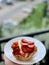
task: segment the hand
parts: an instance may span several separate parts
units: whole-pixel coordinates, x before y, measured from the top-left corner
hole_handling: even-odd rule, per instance
[[[22,64],[17,64],[11,61],[4,55],[4,57],[5,65],[20,65]]]

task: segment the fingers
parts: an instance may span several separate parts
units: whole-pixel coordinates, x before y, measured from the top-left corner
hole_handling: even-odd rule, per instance
[[[19,65],[21,64],[17,64],[11,61],[4,55],[4,57],[5,65]]]

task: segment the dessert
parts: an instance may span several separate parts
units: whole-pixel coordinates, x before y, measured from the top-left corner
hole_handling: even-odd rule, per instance
[[[13,45],[12,43],[11,47],[13,51],[12,54],[13,54],[15,58],[23,61],[27,61],[27,60],[31,59],[32,56],[37,52],[37,48],[34,42],[33,41],[29,41],[25,39],[23,39],[13,42]]]

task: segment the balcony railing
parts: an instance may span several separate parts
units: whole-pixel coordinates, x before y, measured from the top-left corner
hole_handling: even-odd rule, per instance
[[[27,36],[32,37],[40,35],[47,33],[49,33],[49,30],[43,30],[45,31],[36,32],[28,34],[15,36],[14,37],[4,38],[0,38],[0,62],[3,61],[2,56],[3,52],[4,53],[1,49],[1,44],[2,44],[9,41],[10,40],[17,37],[23,36]],[[49,57],[49,49],[47,49],[46,60],[46,64],[43,63],[43,61],[41,61],[38,63],[36,64],[39,65],[48,65]],[[45,41],[45,40],[41,40],[43,43],[44,45]]]

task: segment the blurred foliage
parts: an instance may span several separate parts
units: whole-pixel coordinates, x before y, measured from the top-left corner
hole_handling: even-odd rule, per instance
[[[25,25],[26,27],[28,23],[29,25],[30,28],[30,24],[33,28],[32,24],[33,25],[38,28],[42,26],[42,19],[45,15],[46,13],[47,3],[43,2],[45,3],[38,4],[37,8],[33,10],[29,16],[21,22],[20,26]]]
[[[15,33],[13,34],[22,34],[29,33],[33,31],[37,31],[35,30],[43,28],[42,27],[42,20],[46,15],[45,16],[46,12],[47,11],[45,11],[47,7],[47,3],[45,2],[38,4],[36,9],[35,7],[30,14],[29,15],[29,16],[22,20],[19,25],[15,27]]]
[[[25,0],[19,0],[22,1],[27,1]]]
[[[2,27],[3,27],[2,23],[0,23],[0,38],[4,37],[3,36],[2,31]]]
[[[11,36],[18,35],[28,33],[29,33],[40,30],[42,27],[42,20],[46,15],[46,13],[47,3],[45,2],[38,4],[35,9],[34,7],[31,13],[30,13],[28,17],[27,17],[21,21],[20,22],[18,25],[14,26],[10,26],[9,28],[4,28],[6,29],[3,28],[2,32],[5,38],[6,37],[10,36],[13,35]],[[46,23],[46,25],[47,25],[47,24]]]

